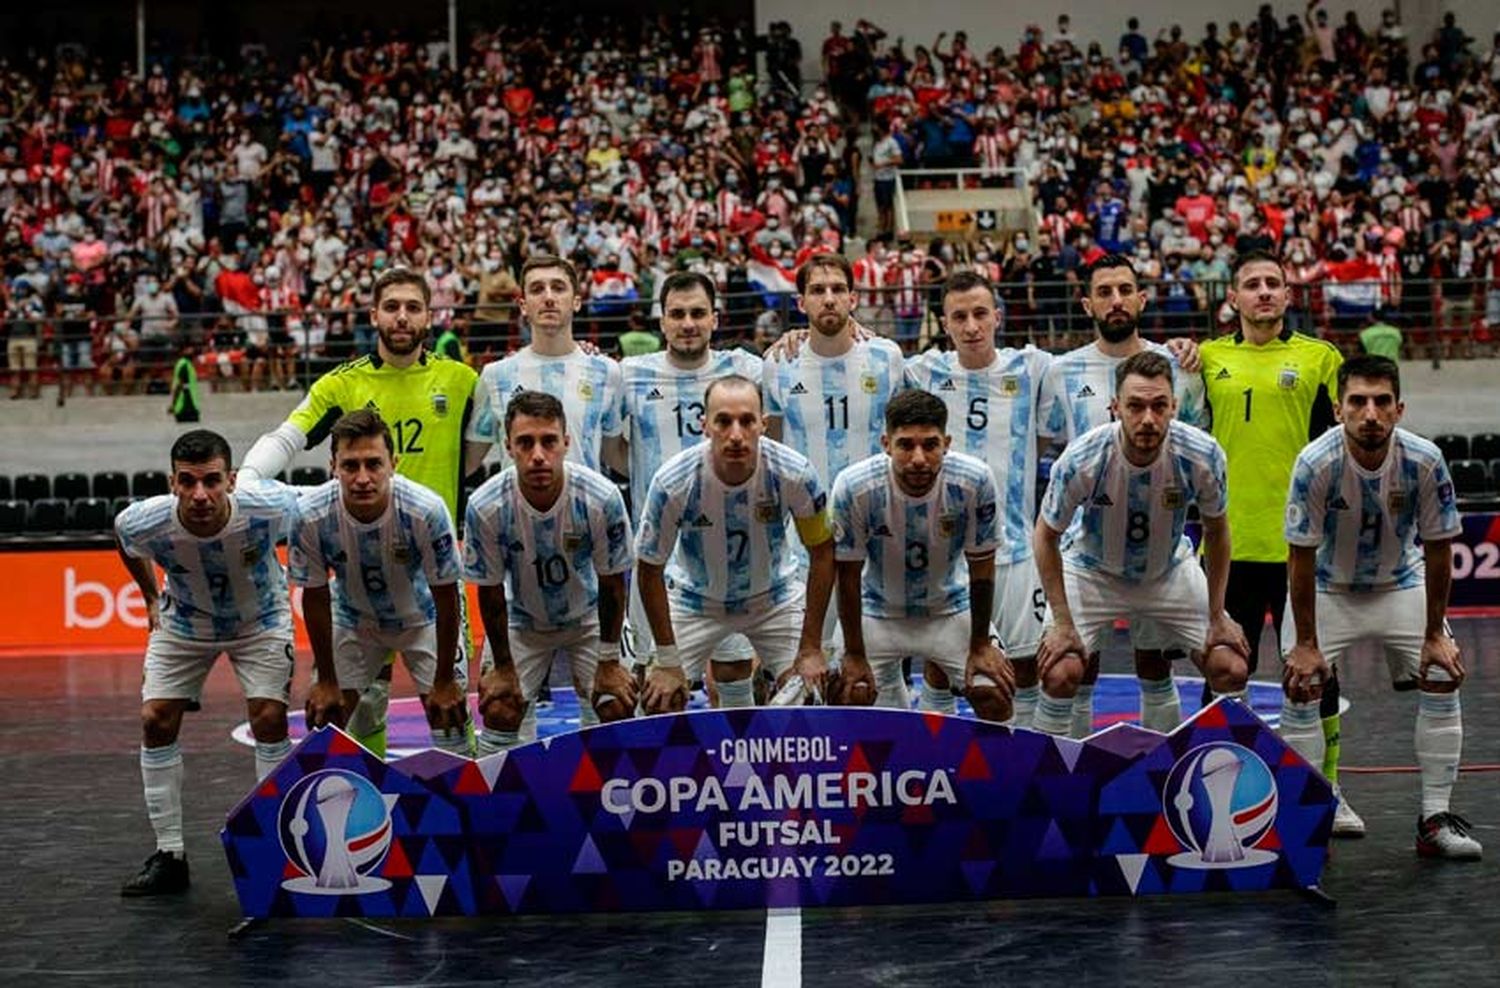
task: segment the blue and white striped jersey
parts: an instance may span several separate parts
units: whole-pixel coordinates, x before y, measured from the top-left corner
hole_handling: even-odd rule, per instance
[[[742,614],[781,605],[803,593],[799,561],[789,541],[788,518],[818,522],[826,533],[826,494],[809,460],[790,448],[763,437],[758,442],[757,465],[750,479],[734,488],[723,483],[711,467],[710,444],[704,443],[677,454],[661,468],[651,482],[637,537],[637,557],[645,562],[664,567],[669,591],[680,606],[694,614]]]
[[[967,611],[970,601],[966,556],[980,557],[995,552],[998,542],[996,485],[990,469],[982,460],[960,453],[947,453],[937,480],[926,496],[914,499],[898,488],[889,456],[883,453],[863,460],[840,473],[833,490],[833,512],[836,558],[840,561],[864,561],[862,599],[863,613],[880,618],[923,618],[944,616]]]
[[[977,370],[964,369],[953,352],[928,351],[910,360],[907,373],[913,384],[938,396],[948,408],[948,433],[954,437],[951,449],[982,459],[992,470],[999,501],[999,545],[996,563],[1006,565],[1032,557],[1031,533],[1035,511],[1038,411],[1042,381],[1052,358],[1049,354],[1029,346],[1023,349],[1001,348],[989,367]]]
[[[500,445],[502,461],[509,462],[503,450],[505,413],[511,396],[519,390],[536,390],[556,396],[563,402],[570,442],[567,459],[601,471],[603,438],[622,435],[621,410],[622,383],[619,363],[608,357],[588,354],[578,349],[562,357],[538,356],[528,347],[508,357],[485,366],[476,387],[472,417],[464,439]]]
[[[555,504],[545,512],[538,511],[524,498],[514,465],[488,480],[470,496],[466,514],[464,553],[464,579],[479,586],[504,583],[511,625],[521,630],[556,631],[593,619],[598,605],[599,576],[623,573],[634,564],[632,537],[624,500],[617,486],[600,474],[576,464],[565,464],[563,488]]]
[[[1451,539],[1463,531],[1452,480],[1442,454],[1433,443],[1401,428],[1395,429],[1385,462],[1377,471],[1364,470],[1348,452],[1342,427],[1331,429],[1305,447],[1295,461],[1286,509],[1285,538],[1290,545],[1317,548],[1316,589],[1331,592],[1366,592],[1413,588],[1425,582],[1425,561],[1417,540]]]
[[[1127,460],[1122,447],[1121,426],[1116,422],[1099,426],[1071,442],[1054,465],[1040,515],[1053,530],[1065,532],[1061,549],[1066,562],[1073,566],[1105,573],[1136,583],[1157,579],[1194,554],[1191,543],[1183,531],[1189,505],[1196,503],[1203,518],[1220,518],[1227,509],[1226,460],[1224,452],[1211,435],[1191,426],[1172,420],[1157,457],[1150,466],[1136,467]]]
[[[886,407],[891,397],[905,386],[904,358],[898,346],[888,340],[877,338],[856,342],[848,353],[832,358],[817,356],[806,343],[793,361],[769,360],[764,361],[764,391],[766,415],[782,419],[782,442],[802,452],[812,462],[825,491],[844,468],[879,451]]]
[[[159,606],[164,629],[194,641],[224,641],[264,632],[291,630],[291,613],[285,572],[276,552],[276,543],[287,534],[287,521],[297,501],[297,489],[272,481],[241,485],[229,495],[231,510],[228,522],[218,534],[200,539],[181,526],[175,495],[156,496],[129,505],[115,518],[115,531],[121,547],[130,557],[151,561],[165,570],[166,582]]]
[[[1114,421],[1109,405],[1115,393],[1115,369],[1127,358],[1110,356],[1101,352],[1096,341],[1056,357],[1043,381],[1041,401],[1041,435],[1065,443],[1100,425]],[[1167,357],[1172,362],[1178,421],[1206,429],[1207,421],[1204,385],[1200,374],[1183,372],[1169,348],[1153,341],[1143,340],[1145,348]]]
[[[695,445],[703,440],[704,392],[712,381],[735,373],[759,384],[763,375],[761,358],[737,348],[710,352],[707,364],[695,370],[680,370],[671,365],[664,351],[627,358],[621,362],[624,397],[624,409],[630,456],[631,511],[639,519],[651,480],[661,465],[681,450]]]
[[[328,585],[328,571],[333,570],[333,620],[340,627],[389,631],[405,630],[433,623],[437,614],[430,587],[456,583],[461,572],[451,519],[443,500],[429,489],[402,476],[393,475],[390,502],[384,515],[368,524],[357,521],[345,508],[337,478],[308,491],[301,499],[291,521],[289,571],[291,582],[308,588]]]

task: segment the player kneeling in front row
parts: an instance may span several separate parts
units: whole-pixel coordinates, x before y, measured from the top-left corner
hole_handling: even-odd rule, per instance
[[[307,701],[308,726],[344,725],[392,650],[401,652],[423,703],[435,747],[457,754],[469,754],[472,736],[466,699],[467,663],[459,635],[459,563],[451,518],[442,499],[427,488],[394,473],[393,440],[388,426],[374,410],[364,409],[344,415],[330,430],[333,479],[303,495],[292,518],[289,557],[290,581],[304,587],[303,610],[317,671]]]
[[[1451,478],[1441,452],[1431,442],[1397,427],[1403,413],[1397,365],[1385,357],[1359,356],[1344,362],[1338,373],[1338,417],[1342,424],[1307,445],[1295,461],[1286,510],[1285,537],[1290,545],[1288,619],[1283,625],[1284,685],[1286,693],[1281,720],[1283,738],[1314,767],[1322,766],[1325,742],[1318,715],[1320,686],[1358,641],[1376,641],[1382,646],[1397,690],[1419,690],[1414,743],[1421,775],[1421,813],[1417,826],[1416,850],[1426,856],[1477,860],[1483,851],[1466,821],[1450,811],[1450,795],[1458,774],[1463,732],[1458,690],[1465,676],[1464,663],[1444,621],[1452,576],[1451,540],[1462,531]]]
[[[1010,718],[1015,675],[991,637],[997,539],[997,495],[993,474],[982,460],[948,450],[947,409],[941,399],[923,390],[906,390],[893,397],[885,410],[884,452],[849,466],[835,480],[833,502],[839,612],[844,638],[840,699],[847,704],[867,704],[868,682],[878,687],[877,706],[909,709],[901,665],[904,656],[922,657],[938,664],[952,683],[960,683],[981,719],[1004,722]]]
[[[1224,452],[1210,435],[1177,420],[1171,364],[1163,355],[1147,351],[1133,355],[1118,366],[1112,410],[1119,421],[1096,427],[1069,444],[1055,464],[1035,531],[1036,558],[1050,612],[1038,659],[1043,692],[1034,723],[1037,730],[1060,735],[1070,732],[1072,698],[1083,675],[1086,655],[1103,643],[1118,618],[1154,620],[1172,644],[1188,649],[1216,696],[1242,696],[1248,675],[1244,634],[1224,609],[1230,549]],[[1202,518],[1207,574],[1197,564],[1184,528],[1188,507],[1196,503]]]
[[[124,896],[141,896],[183,892],[190,885],[182,822],[183,761],[177,742],[184,711],[198,696],[218,655],[227,654],[246,699],[255,748],[256,778],[264,778],[290,751],[286,713],[294,662],[292,621],[285,575],[275,550],[297,497],[293,489],[273,482],[236,489],[230,449],[223,437],[203,429],[184,433],[171,447],[171,493],[137,502],[120,513],[115,523],[118,548],[146,603],[150,633],[143,678],[141,767],[146,804],[158,847],[139,874],[121,888]],[[167,571],[166,589],[159,593],[155,565]]]
[[[486,756],[536,738],[535,699],[549,672],[555,650],[569,655],[574,683],[585,684],[579,696],[583,726],[632,716],[636,701],[634,680],[620,661],[620,640],[626,597],[625,575],[635,559],[623,495],[608,479],[581,464],[565,461],[570,442],[563,404],[555,396],[535,391],[522,391],[510,396],[505,413],[505,446],[512,464],[474,491],[466,511],[465,578],[477,586],[487,641],[481,660],[479,753]]]
[[[795,451],[763,436],[763,408],[758,385],[740,375],[728,375],[711,383],[705,393],[704,431],[708,441],[683,451],[667,461],[651,481],[637,539],[639,592],[655,642],[655,660],[647,676],[642,697],[648,714],[683,709],[689,680],[700,678],[715,649],[734,632],[744,633],[773,677],[794,669],[810,690],[824,690],[827,668],[822,645],[822,629],[834,579],[834,553],[825,495],[810,461]],[[751,661],[715,661],[713,669],[721,707],[752,707]],[[788,536],[789,517],[810,556],[806,588]]]

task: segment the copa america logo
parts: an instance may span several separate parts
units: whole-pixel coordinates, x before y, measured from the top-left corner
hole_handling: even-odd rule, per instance
[[[1275,823],[1279,797],[1273,773],[1262,759],[1246,747],[1226,742],[1215,742],[1190,749],[1170,770],[1163,793],[1163,812],[1173,835],[1187,850],[1167,859],[1172,866],[1197,869],[1230,869],[1263,865],[1277,860],[1277,853],[1255,847]]]
[[[319,771],[297,782],[287,793],[278,811],[278,830],[285,857],[303,874],[282,881],[282,888],[289,891],[319,895],[362,894],[387,890],[392,882],[370,875],[384,859],[392,841],[392,823],[384,796],[368,779],[348,771],[334,769]]]

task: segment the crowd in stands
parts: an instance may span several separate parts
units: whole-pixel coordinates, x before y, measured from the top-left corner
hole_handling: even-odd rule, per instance
[[[1116,46],[1075,37],[1064,14],[1050,33],[1032,26],[1015,49],[970,50],[964,32],[911,47],[867,21],[834,26],[819,51],[824,82],[803,85],[801,46],[784,23],[757,37],[745,24],[655,20],[513,25],[471,35],[455,70],[444,42],[419,42],[395,32],[313,41],[289,64],[251,43],[224,57],[158,57],[143,77],[74,51],[0,68],[0,288],[12,398],[38,394],[36,366],[56,362],[65,383],[133,389],[188,351],[208,373],[258,387],[293,387],[303,371],[374,347],[363,317],[373,276],[398,263],[428,272],[438,329],[459,329],[477,361],[519,345],[514,274],[529,253],[559,252],[587,271],[587,315],[606,350],[623,330],[648,331],[652,290],[671,269],[702,269],[724,290],[726,339],[754,348],[788,320],[792,271],[808,256],[865,235],[858,266],[863,318],[910,343],[931,330],[932,285],[960,267],[976,267],[1002,283],[1011,326],[1038,343],[1057,343],[1073,329],[1075,271],[1105,250],[1130,254],[1157,296],[1156,328],[1207,332],[1224,317],[1222,288],[1234,250],[1271,246],[1286,258],[1302,329],[1359,327],[1375,313],[1420,332],[1442,321],[1461,343],[1486,343],[1500,320],[1500,32],[1483,44],[1448,19],[1431,39],[1410,39],[1391,11],[1375,26],[1317,5],[1279,19],[1266,4],[1255,18],[1190,40],[1174,25],[1148,37],[1133,18]],[[891,205],[897,168],[974,166],[980,180],[1027,182],[1040,212],[1032,229],[924,244],[895,235]],[[874,224],[860,221],[864,192],[873,190]]]

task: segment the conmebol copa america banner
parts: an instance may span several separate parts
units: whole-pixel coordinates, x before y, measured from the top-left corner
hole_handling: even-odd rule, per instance
[[[1241,704],[1224,700],[1203,710],[1168,737],[1123,724],[1080,742],[958,718],[899,711],[816,707],[704,711],[631,720],[555,737],[475,762],[432,751],[385,765],[336,729],[316,731],[232,812],[221,835],[245,916],[415,916],[916,903],[1031,896],[1132,895],[1311,887],[1319,880],[1335,804],[1328,784]]]

